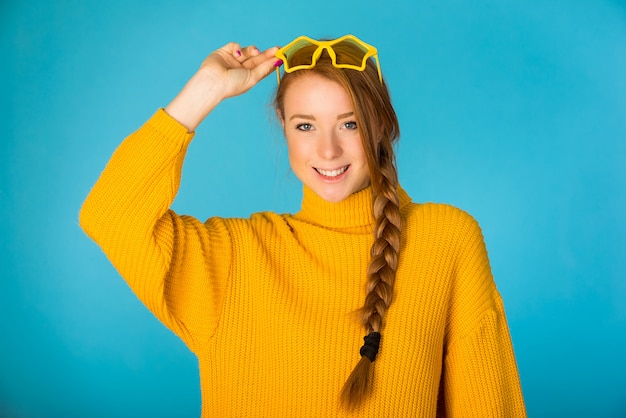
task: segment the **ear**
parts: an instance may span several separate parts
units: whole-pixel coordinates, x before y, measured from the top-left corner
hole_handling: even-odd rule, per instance
[[[384,130],[384,126],[382,125],[378,127],[378,132],[377,130],[376,135],[378,143],[382,142],[382,139]]]

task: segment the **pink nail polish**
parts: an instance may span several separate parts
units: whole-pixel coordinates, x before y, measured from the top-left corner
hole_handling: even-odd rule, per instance
[[[274,67],[278,67],[282,65],[283,63],[283,61],[279,59],[279,60],[276,61],[274,65]]]
[[[242,54],[243,53],[239,50],[238,51],[237,49],[236,54],[239,58]]]

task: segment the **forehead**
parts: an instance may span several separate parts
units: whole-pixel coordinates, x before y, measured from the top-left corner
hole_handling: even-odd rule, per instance
[[[285,92],[284,101],[285,112],[287,116],[291,113],[344,113],[352,111],[354,107],[349,95],[345,88],[338,83],[321,76],[314,73],[309,73],[298,77],[292,81]]]

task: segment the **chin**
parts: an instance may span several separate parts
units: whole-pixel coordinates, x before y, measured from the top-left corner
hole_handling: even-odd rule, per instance
[[[327,199],[324,199],[327,201],[331,203],[338,203],[346,199],[349,196],[342,196],[340,197],[335,197]]]
[[[346,199],[350,194],[344,193],[318,193],[319,196],[324,200],[331,203],[338,203]]]

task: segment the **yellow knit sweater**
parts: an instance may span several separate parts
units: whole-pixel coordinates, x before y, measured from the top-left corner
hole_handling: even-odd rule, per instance
[[[372,239],[371,189],[362,190],[340,203],[327,203],[305,187],[302,210],[293,216],[259,212],[248,219],[209,218],[205,223],[189,216],[180,216],[168,209],[177,194],[184,156],[192,135],[160,109],[141,129],[127,138],[115,153],[81,209],[80,225],[101,247],[141,301],[199,357],[203,417],[338,417],[493,417],[526,416],[517,369],[501,299],[494,284],[481,232],[475,220],[464,212],[447,205],[415,204],[400,188],[401,210],[404,224],[394,300],[386,317],[369,397],[351,414],[339,408],[338,398],[342,386],[358,359],[365,332],[354,316],[365,300],[365,273]]]

